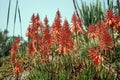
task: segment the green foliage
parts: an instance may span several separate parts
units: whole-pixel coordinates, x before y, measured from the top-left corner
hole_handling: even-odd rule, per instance
[[[79,56],[71,55],[66,55],[68,56],[61,57],[58,59],[57,60],[44,63],[39,64],[28,77],[29,80],[34,80],[32,79],[39,80],[111,80],[109,79],[115,80],[116,78],[116,76],[115,75],[110,72],[112,71],[107,70],[107,68],[106,67],[101,65],[101,66],[98,67],[93,64],[90,60],[84,57],[85,58],[80,58]]]
[[[4,56],[8,56],[9,55],[9,51],[11,48],[13,41],[14,43],[15,38],[9,37],[7,35],[7,31],[2,32],[1,30],[0,33],[0,57]]]
[[[10,37],[6,34],[8,33],[5,29],[4,33],[3,31],[0,31],[0,57],[6,56],[10,55],[10,52],[9,52],[11,48],[13,43],[17,37],[16,36],[12,37]],[[22,40],[21,39],[22,42],[20,47],[19,50],[20,53],[26,53],[25,49],[26,51],[27,42]]]
[[[29,80],[35,79],[38,80],[72,80],[73,78],[72,74],[73,75],[74,75],[78,73],[79,73],[80,69],[82,68],[78,66],[82,65],[81,66],[83,65],[79,62],[80,60],[80,59],[76,57],[72,58],[70,57],[72,56],[69,55],[65,56],[63,58],[63,56],[54,61],[55,60],[46,63],[42,63],[38,66],[37,67],[33,72],[34,73],[30,74],[29,78],[28,76]],[[77,68],[79,69],[77,72],[76,69]]]
[[[23,54],[26,53],[26,49],[28,42],[23,40],[21,40],[21,44],[19,48],[19,53]]]
[[[91,2],[89,6],[88,5],[87,6],[85,2],[81,1],[81,4],[80,15],[82,19],[86,29],[87,29],[89,25],[93,23],[94,24],[96,24],[99,20],[103,20],[104,18],[105,6],[106,5],[103,5],[104,7],[102,7],[102,6],[101,2],[98,0],[95,2],[97,3]]]
[[[4,57],[0,58],[0,80],[2,80],[6,77],[10,75],[12,75],[12,67],[9,60],[9,57]]]

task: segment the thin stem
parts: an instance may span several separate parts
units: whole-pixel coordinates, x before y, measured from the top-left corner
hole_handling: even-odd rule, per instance
[[[9,0],[8,12],[7,16],[7,20],[6,31],[8,29],[9,17],[10,12],[11,0]]]
[[[79,16],[76,3],[78,3],[74,1],[76,0],[73,0],[73,4],[77,15],[79,18]]]
[[[120,17],[120,7],[119,0],[117,0],[117,1],[118,13]]]

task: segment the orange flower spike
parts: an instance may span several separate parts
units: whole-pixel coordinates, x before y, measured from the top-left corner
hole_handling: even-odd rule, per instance
[[[95,27],[92,23],[90,26],[89,24],[88,31],[90,33],[95,32]]]
[[[51,37],[50,31],[49,31],[48,27],[45,27],[43,31],[44,40],[47,40],[49,44],[50,43],[51,43],[52,38]]]
[[[22,65],[22,64],[21,60],[17,60],[15,66],[17,67],[21,67]]]
[[[112,20],[113,14],[112,10],[107,10],[105,18],[106,18],[106,19],[105,23],[107,27],[111,25],[112,25]]]
[[[53,24],[55,25],[56,29],[62,28],[61,27],[61,15],[59,9],[56,13],[56,16]]]
[[[27,31],[26,36],[28,37],[32,37],[36,35],[40,32],[42,32],[42,26],[43,26],[41,21],[40,23],[40,18],[38,14],[36,16],[33,14],[31,19],[31,23],[28,28]]]
[[[82,26],[82,21],[79,16],[78,18],[77,15],[74,13],[72,17],[72,28],[71,26],[73,32],[74,31],[77,35],[79,33],[83,33],[84,31],[83,27]]]
[[[15,68],[13,70],[14,74],[18,74],[22,72],[23,71],[22,67],[22,63],[21,60],[17,60],[15,66]]]
[[[28,45],[28,48],[27,49],[30,55],[33,56],[35,55],[35,50],[33,45],[31,41],[30,41]]]
[[[76,34],[78,30],[77,23],[77,17],[75,13],[74,13],[72,17],[72,27],[71,25],[72,31],[74,31]]]
[[[108,25],[111,29],[115,29],[118,28],[118,24],[120,20],[119,16],[117,16],[114,12],[113,14],[112,10],[108,10],[106,14],[106,22],[105,23],[108,28]]]
[[[49,44],[53,43],[51,42],[52,40],[49,27],[48,26],[48,22],[47,15],[44,20],[44,22],[45,26],[43,30],[43,34],[44,40],[47,40]]]
[[[88,31],[88,38],[94,38],[95,36],[95,32],[96,30],[93,24],[91,24],[90,26],[89,24]]]
[[[35,18],[35,25],[33,24],[35,26],[32,26],[36,29],[33,31],[36,31],[36,35],[39,33],[37,32],[42,32],[42,29],[43,25],[41,21],[40,22],[40,17],[38,13]]]
[[[47,15],[44,20],[44,23],[47,27],[48,23]]]
[[[61,16],[59,9],[56,13],[56,18],[59,18],[60,20]]]
[[[51,33],[53,34],[54,42],[57,43],[58,43],[58,38],[60,34],[61,26],[62,26],[61,23],[61,16],[59,10],[56,12],[56,16],[55,19],[51,28]]]
[[[11,49],[10,52],[12,54],[17,54],[17,50],[19,46],[20,41],[20,37],[18,37],[13,44]]]
[[[35,23],[35,15],[33,14],[31,18],[31,23]]]
[[[15,62],[15,55],[12,55],[10,58],[10,62],[14,64]]]
[[[17,54],[17,48],[16,44],[13,44],[11,50],[10,51],[11,55]]]
[[[20,37],[18,37],[15,42],[17,44],[21,43],[20,42]]]
[[[118,16],[114,14],[114,15],[112,19],[113,23],[113,29],[118,29],[119,28],[118,25],[120,21],[120,20],[119,16]]]
[[[52,40],[50,32],[48,25],[47,16],[45,20],[44,19],[45,23],[44,21],[45,25],[45,27],[43,29],[43,33],[39,40],[39,41],[41,45],[38,47],[40,48],[39,51],[43,58],[47,59],[48,56],[49,58],[49,54],[50,48],[52,44],[51,45],[52,41]],[[46,23],[46,21],[47,21],[47,22]]]
[[[59,9],[56,13],[55,19],[53,23],[52,28],[53,31],[58,30],[61,26],[60,22],[61,24],[61,16],[59,11]]]
[[[95,65],[100,65],[102,61],[102,60],[101,56],[97,55],[99,56],[95,57],[93,61]]]
[[[113,17],[113,13],[112,10],[107,10],[106,17],[106,19],[111,19]]]
[[[103,57],[98,53],[100,52],[96,49],[90,49],[88,52],[90,57],[94,63],[94,64],[98,66],[102,63],[103,59],[102,61]]]
[[[107,30],[106,28],[105,30],[105,26],[104,28],[102,22],[98,22],[98,26],[96,30],[96,34],[98,37],[100,41],[100,48],[101,50],[105,50],[109,48],[112,48],[114,46],[114,42],[113,42],[112,38]]]
[[[77,20],[77,17],[75,13],[74,13],[72,17],[72,23],[75,24],[76,24]]]
[[[19,69],[15,67],[13,70],[14,75],[15,74],[16,74],[20,73],[18,71]]]
[[[84,31],[82,24],[82,21],[80,17],[78,17],[77,21],[77,25],[79,29],[79,32],[81,33],[85,32]]]
[[[100,41],[100,46],[101,50],[105,50],[109,48],[112,48],[114,45],[114,43],[111,36],[110,35],[106,30],[104,33],[103,31],[103,35],[102,33]]]
[[[35,18],[35,21],[38,22],[40,21],[40,18],[38,13]]]
[[[100,39],[101,36],[106,29],[105,28],[102,22],[100,20],[97,25],[96,32],[95,30],[96,36],[96,37]]]
[[[72,35],[72,34],[70,30],[68,21],[65,19],[64,22],[62,29],[63,33],[65,31],[68,35]]]
[[[26,35],[27,37],[31,37],[32,35],[32,30],[30,26],[27,28],[27,32]]]
[[[89,57],[92,59],[94,59],[94,56],[95,58],[98,52],[98,50],[93,49],[89,49],[91,50],[88,50],[89,54]]]
[[[62,28],[61,29],[59,39],[59,49],[60,53],[63,52],[64,53],[68,53],[71,49],[72,51],[73,45],[72,34],[70,30],[68,21],[66,20],[64,20],[64,23]]]

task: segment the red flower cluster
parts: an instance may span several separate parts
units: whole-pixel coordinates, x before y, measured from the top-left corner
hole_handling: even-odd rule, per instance
[[[18,74],[22,72],[23,71],[22,68],[22,62],[19,60],[17,60],[15,64],[15,68],[13,70],[14,74]]]
[[[51,38],[50,31],[48,27],[50,27],[48,25],[48,21],[47,17],[45,17],[44,22],[45,25],[42,25],[42,21],[41,23],[40,20],[39,15],[35,16],[33,15],[31,19],[32,24],[31,24],[29,28],[28,27],[27,35],[30,40],[29,41],[28,48],[27,49],[31,56],[35,56],[36,54],[40,53],[41,55],[44,59],[48,59],[48,54],[50,50],[51,42],[52,41]]]
[[[96,37],[96,32],[95,34],[96,29],[94,25],[92,23],[90,26],[89,24],[88,31],[88,38],[92,38]]]
[[[98,26],[96,31],[96,35],[97,34],[100,41],[100,49],[104,51],[105,51],[112,48],[114,45],[114,43],[111,36],[107,30],[106,28],[105,30],[105,28],[101,22],[98,22]]]
[[[40,19],[38,15],[36,16],[33,15],[31,19],[32,24],[29,27],[27,32],[27,36],[29,39],[28,47],[27,49],[30,54],[31,55],[33,56],[37,54],[38,53],[40,53],[42,59],[41,60],[44,61],[46,60],[42,60],[44,59],[48,60],[49,56],[50,49],[52,45],[52,44],[56,44],[58,45],[58,49],[60,53],[69,53],[70,51],[71,49],[72,51],[73,45],[74,43],[72,39],[72,35],[69,27],[69,22],[68,24],[67,20],[65,20],[63,25],[61,25],[61,16],[59,10],[58,10],[56,14],[56,15],[53,25],[50,27],[49,28],[48,21],[47,17],[46,16],[44,20],[44,24],[43,26],[41,21],[40,23]],[[80,20],[79,18],[77,21],[77,25],[81,26],[79,25],[81,25]]]
[[[95,49],[90,49],[88,52],[90,57],[94,63],[94,64],[98,66],[99,65],[102,63],[103,59],[103,57],[99,54],[99,50]]]
[[[58,43],[58,39],[60,34],[59,32],[60,32],[62,26],[61,23],[61,15],[59,11],[59,9],[56,14],[56,15],[55,19],[51,28],[51,32],[54,38],[54,42],[57,43]]]
[[[13,44],[11,50],[10,49],[11,56],[10,60],[12,64],[13,63],[14,65],[15,61],[15,57],[17,53],[18,55],[18,50],[20,41],[20,37],[18,37]]]
[[[29,25],[26,35],[26,36],[30,38],[33,37],[39,33],[37,32],[40,32],[42,28],[42,22],[41,24],[40,19],[38,13],[36,17],[33,13],[31,20],[31,25]]]
[[[39,40],[40,44],[39,49],[39,51],[45,60],[48,60],[49,58],[49,54],[47,53],[49,53],[52,42],[52,40],[50,32],[48,25],[48,23],[47,16],[44,21],[45,25],[44,29],[43,27],[43,31],[42,35]]]
[[[102,22],[99,21],[96,29],[94,26],[95,25],[90,25],[88,28],[88,38],[97,38],[100,42],[100,49],[103,51],[107,51],[107,50],[112,48],[114,45],[114,43],[111,36],[108,31],[105,27]]]
[[[74,43],[72,39],[72,35],[70,30],[69,25],[67,20],[65,20],[63,26],[62,28],[61,26],[61,29],[59,39],[59,51],[60,53],[64,52],[62,53],[67,53],[71,50],[73,49],[73,45]]]
[[[20,60],[15,61],[15,57],[17,53],[18,55],[18,50],[20,42],[20,37],[18,37],[13,44],[11,50],[10,49],[11,56],[10,60],[11,62],[15,67],[13,69],[14,74],[18,74],[22,72],[22,64]]]
[[[32,41],[29,41],[28,47],[27,50],[30,54],[32,56],[34,56],[36,54],[35,49],[33,45]]]
[[[20,41],[20,37],[18,37],[15,42],[14,42],[10,51],[11,55],[17,54],[19,52],[17,50],[19,46]]]
[[[82,26],[82,21],[79,16],[78,18],[75,13],[74,13],[72,17],[72,32],[73,30],[76,34],[81,33],[85,32],[84,31],[83,27]]]
[[[106,16],[105,21],[101,22],[103,21],[99,21],[96,28],[95,29],[94,25],[90,25],[88,28],[88,38],[97,38],[98,41],[99,39],[99,47],[97,47],[101,49],[100,50],[104,53],[111,53],[111,50],[113,53],[112,48],[114,47],[114,43],[113,41],[114,37],[114,33],[113,33],[114,31],[112,30],[117,29],[119,33],[120,26],[119,28],[120,25],[119,24],[120,18],[110,10],[108,10],[106,14]],[[98,51],[99,50],[92,49],[88,51],[89,53],[90,58],[91,58],[96,65],[98,65],[102,62],[102,58]]]
[[[111,29],[115,29],[120,28],[120,27],[119,23],[120,19],[117,15],[112,12],[112,10],[108,10],[106,14],[106,20],[105,21],[106,27],[110,27]]]
[[[104,51],[106,51],[110,49],[114,46],[114,43],[110,35],[106,30],[101,36],[100,41],[100,49]]]
[[[68,21],[66,20],[65,20],[63,25],[61,25],[61,16],[59,10],[58,10],[56,14],[56,16],[53,24],[51,28],[51,32],[53,36],[53,40],[54,44],[56,44],[60,47],[58,49],[60,53],[69,53],[70,49],[71,51],[73,47],[73,44],[72,35],[70,30]]]

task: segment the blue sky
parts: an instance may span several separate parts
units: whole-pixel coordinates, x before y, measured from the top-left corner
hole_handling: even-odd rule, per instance
[[[74,9],[73,5],[72,0],[17,0],[19,1],[19,5],[21,13],[22,23],[22,31],[23,35],[22,35],[24,38],[27,30],[28,24],[29,26],[30,19],[33,13],[36,13],[34,14],[38,13],[40,15],[40,19],[43,20],[46,15],[47,15],[48,18],[50,23],[50,25],[53,21],[57,10],[59,9],[61,13],[62,19],[68,18],[66,19],[70,22],[72,14],[73,14],[75,10]],[[1,0],[0,5],[0,30],[4,31],[2,30],[6,29],[7,16],[7,12],[8,8],[9,0]],[[16,0],[10,0],[12,1],[11,4],[10,18],[8,27],[9,35],[11,35],[12,37],[13,33],[14,18],[15,10]],[[20,22],[19,24],[18,13],[17,15],[16,24],[15,29],[16,27],[15,31],[15,35],[19,35],[18,34],[20,35]],[[85,0],[88,5],[91,1],[94,1],[92,0]],[[80,0],[78,0],[79,5],[80,4]]]

